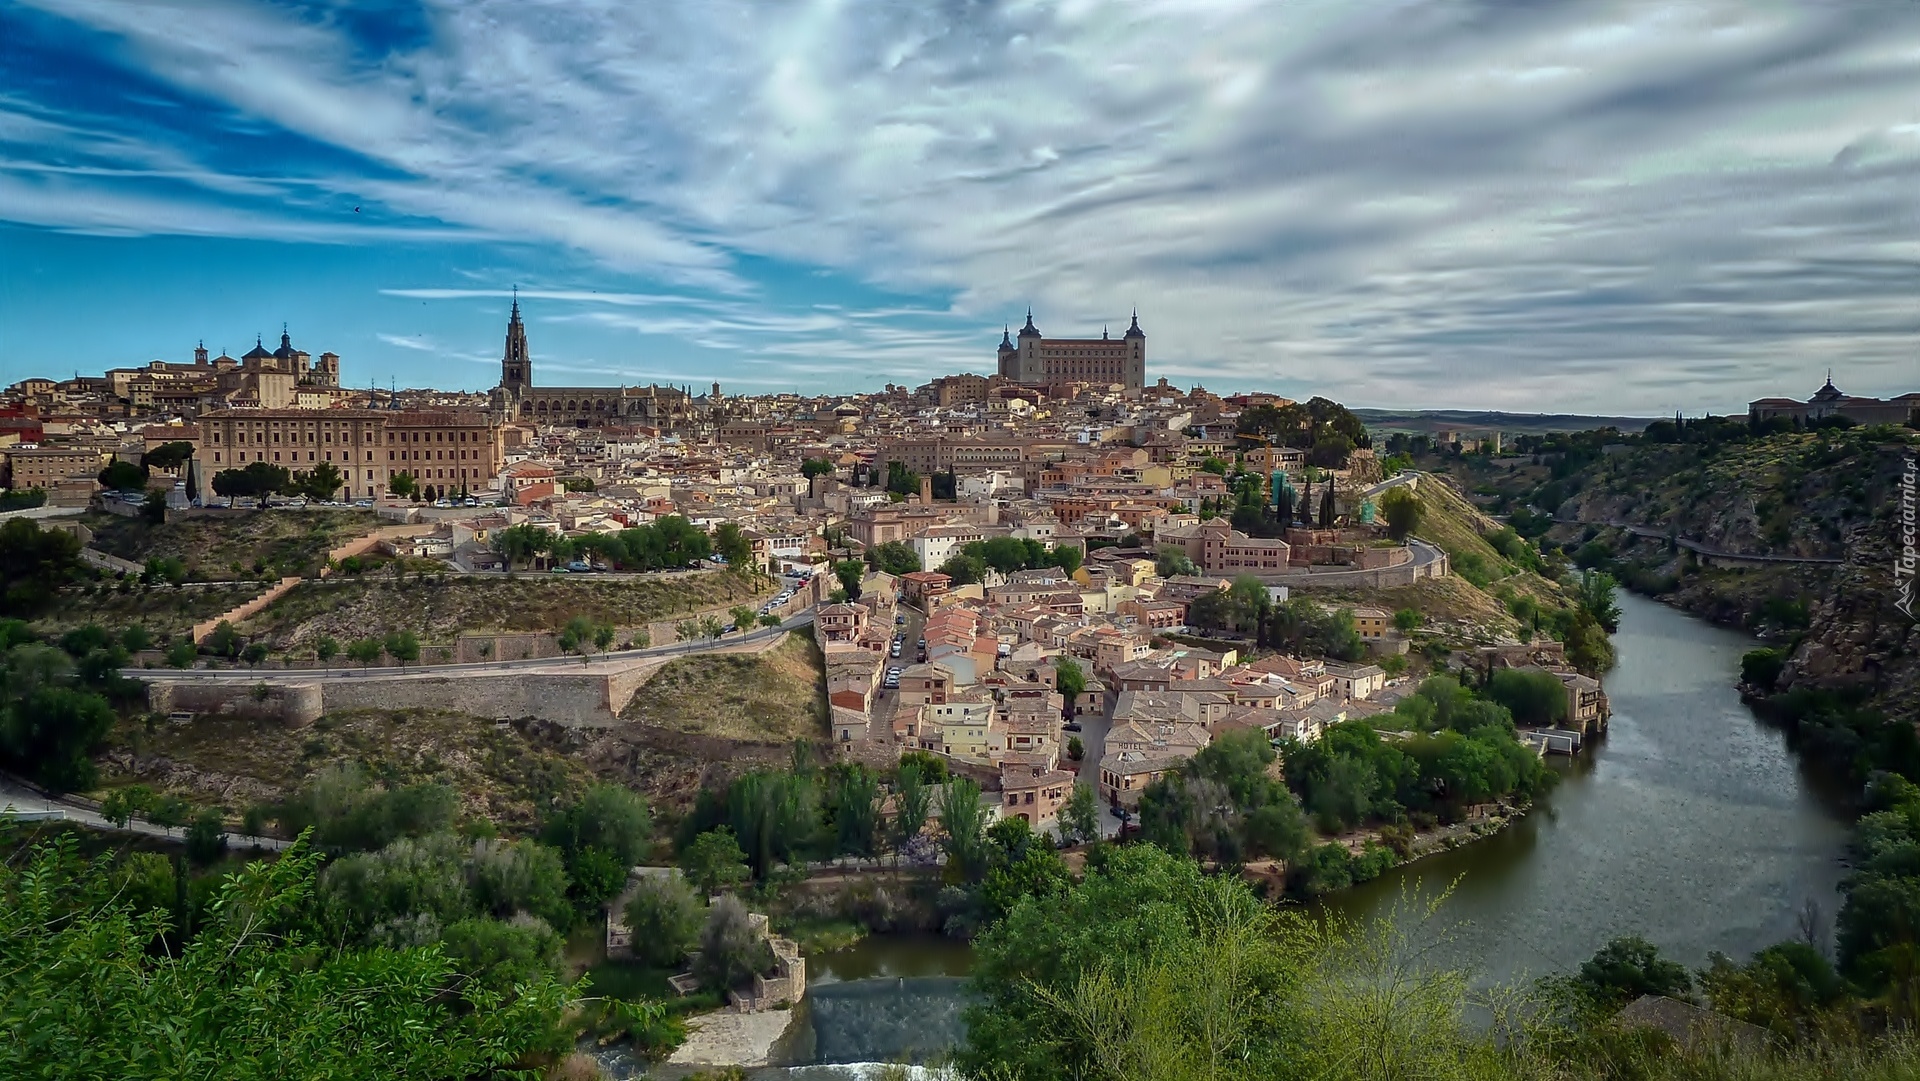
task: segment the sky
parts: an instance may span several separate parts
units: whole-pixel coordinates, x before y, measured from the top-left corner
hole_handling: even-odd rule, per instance
[[[1052,336],[1118,335],[1135,309],[1148,336],[1148,378],[1214,390],[1322,394],[1359,406],[1640,414],[1739,412],[1751,397],[1810,394],[1826,375],[1854,395],[1920,389],[1920,0],[1656,3],[1426,0],[918,0],[359,0],[0,0],[0,383],[190,356],[196,342],[236,355],[286,328],[299,348],[340,353],[345,383],[483,389],[496,383],[511,290],[518,287],[539,385],[722,384],[730,393],[859,391],[961,371],[991,372],[1002,327],[1027,315]]]

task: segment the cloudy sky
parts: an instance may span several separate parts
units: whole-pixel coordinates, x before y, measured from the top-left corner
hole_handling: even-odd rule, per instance
[[[1871,395],[1920,388],[1920,1],[1683,3],[1138,0],[1131,2],[596,0],[288,0],[0,0],[0,382],[189,355],[197,339],[236,355],[287,323],[299,347],[340,352],[348,383],[488,387],[496,381],[508,290],[519,285],[540,383],[721,382],[734,391],[859,389],[990,367],[1002,325],[1032,309],[1049,335],[1119,333],[1135,305],[1149,336],[1149,375],[1216,389],[1324,393],[1358,405],[1659,413],[1739,410],[1754,395],[1811,392],[1830,365],[1842,390]]]

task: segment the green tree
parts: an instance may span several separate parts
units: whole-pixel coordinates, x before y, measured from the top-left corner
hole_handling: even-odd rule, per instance
[[[209,866],[218,861],[225,855],[228,845],[223,818],[217,810],[208,809],[194,817],[184,833],[185,853],[189,862],[199,867]]]
[[[117,460],[112,462],[100,471],[97,478],[102,487],[110,491],[125,491],[144,490],[149,473],[144,466]]]
[[[385,648],[381,639],[368,638],[356,640],[348,645],[346,651],[348,658],[360,664],[363,668],[379,660],[385,654]]]
[[[836,472],[836,468],[832,462],[826,459],[816,459],[810,458],[803,460],[801,467],[802,475],[809,480],[823,476],[831,476]]]
[[[198,656],[198,649],[189,638],[180,638],[168,646],[165,656],[166,662],[172,668],[183,669],[192,667]]]
[[[1393,621],[1396,628],[1404,633],[1410,633],[1421,625],[1423,618],[1417,610],[1410,608],[1403,608],[1395,611]]]
[[[1567,714],[1567,694],[1565,685],[1553,673],[1540,669],[1501,669],[1494,672],[1488,682],[1486,693],[1492,700],[1507,708],[1516,723],[1538,727],[1551,727],[1564,720]]]
[[[610,853],[623,868],[641,864],[648,856],[652,827],[651,811],[644,797],[620,785],[597,784],[588,787],[577,800],[557,808],[542,823],[539,836],[543,842],[569,855],[591,848]]]
[[[324,666],[329,666],[332,659],[340,653],[340,643],[330,635],[322,635],[315,639],[313,646],[315,657]]]
[[[867,551],[867,555],[870,563],[879,570],[897,576],[922,570],[921,560],[912,545],[901,541],[890,541],[875,545]]]
[[[297,846],[275,861],[254,861],[216,887],[215,902],[203,907],[194,936],[174,950],[151,948],[171,920],[164,910],[135,911],[102,864],[81,859],[71,839],[36,845],[24,859],[0,864],[0,942],[6,943],[7,993],[0,1002],[0,1077],[46,1076],[52,1063],[62,1075],[141,1081],[187,1077],[263,1078],[286,1075],[289,1062],[307,1077],[439,1078],[485,1076],[556,1049],[558,1020],[572,1004],[572,994],[549,974],[502,992],[458,979],[452,960],[433,948],[339,950],[286,930],[308,923],[319,857]]]
[[[167,831],[186,825],[189,819],[190,809],[183,799],[170,795],[163,795],[154,800],[148,809],[146,817],[150,823]]]
[[[722,993],[743,986],[755,976],[772,970],[774,959],[766,937],[755,931],[745,907],[737,898],[729,894],[717,898],[708,908],[706,923],[699,937],[699,956],[693,969],[703,988]]]
[[[242,638],[229,621],[221,620],[208,635],[204,643],[205,648],[213,655],[231,658],[237,657],[242,647]]]
[[[298,486],[302,492],[310,498],[319,501],[330,501],[345,483],[345,479],[332,462],[320,462],[300,476]]]
[[[9,672],[9,690],[18,696],[0,708],[0,762],[56,793],[92,788],[99,774],[91,757],[112,729],[115,716],[106,698],[97,693],[54,684],[39,685],[22,693],[17,669]],[[35,648],[23,646],[10,651],[10,663],[16,654]]]
[[[400,630],[388,634],[382,644],[383,650],[403,667],[418,660],[420,656],[420,644],[416,635],[411,630]]]
[[[585,664],[588,660],[593,637],[593,625],[586,616],[575,616],[559,631],[557,644],[563,653],[577,653]]]
[[[1400,485],[1390,489],[1381,499],[1380,510],[1389,534],[1396,540],[1404,540],[1418,531],[1424,514],[1424,509],[1417,495],[1406,485]]]
[[[752,607],[742,605],[733,607],[729,611],[729,616],[734,626],[743,633],[752,629],[756,624],[759,615]]]
[[[644,877],[637,884],[622,914],[631,934],[632,948],[637,959],[652,966],[671,969],[681,963],[698,939],[704,922],[704,902],[680,875],[669,873]]]
[[[1690,975],[1683,965],[1662,957],[1657,947],[1639,936],[1623,936],[1610,941],[1585,962],[1572,978],[1573,986],[1604,1008],[1618,1008],[1645,994],[1684,998],[1693,986]]]
[[[145,811],[152,802],[153,794],[146,786],[136,785],[112,791],[101,802],[100,814],[109,822],[119,828],[126,829],[133,819]]]
[[[1174,545],[1160,545],[1156,551],[1156,573],[1163,578],[1187,575],[1195,575],[1201,572],[1187,555],[1184,549]]]
[[[1581,576],[1577,593],[1577,600],[1581,609],[1589,615],[1608,633],[1617,632],[1620,613],[1616,600],[1618,583],[1611,575],[1597,570],[1587,572]]]
[[[513,993],[516,988],[554,979],[560,973],[563,939],[545,921],[526,913],[504,920],[480,917],[463,919],[446,927],[439,935],[440,948],[459,973],[467,974],[489,993],[505,996]]]
[[[1741,659],[1741,682],[1764,692],[1772,692],[1779,677],[1783,672],[1788,653],[1783,649],[1775,648],[1761,648],[1746,652]]]
[[[924,767],[920,762],[903,756],[897,772],[894,788],[895,813],[890,826],[890,838],[896,857],[921,834],[932,810],[933,790],[924,779]]]
[[[1001,1076],[1043,1081],[1075,1079],[1204,1078],[1233,1081],[1300,1076],[1347,1076],[1334,1070],[1312,1073],[1295,1064],[1312,1053],[1301,1025],[1303,988],[1310,983],[1295,918],[1274,913],[1234,878],[1201,876],[1194,864],[1147,844],[1117,847],[1089,865],[1085,880],[1057,895],[1024,898],[977,940],[970,1001],[965,1012],[969,1038],[957,1061],[967,1076]]]
[[[270,649],[263,643],[256,642],[248,644],[242,651],[240,659],[251,668],[256,668],[268,658]]]
[[[175,470],[192,458],[194,451],[193,442],[185,440],[176,440],[165,443],[142,454],[142,464],[149,469],[170,472]]]
[[[883,795],[878,778],[872,771],[857,763],[837,765],[831,775],[828,811],[834,826],[834,850],[836,854],[870,858],[875,854],[879,841]]]
[[[529,561],[533,556],[550,549],[555,538],[550,531],[527,522],[501,529],[493,535],[490,542],[493,549],[506,559],[509,569]]]
[[[976,881],[988,871],[986,829],[989,813],[981,800],[981,787],[967,777],[952,777],[940,793],[937,814],[943,833],[941,842],[948,858],[948,866],[967,880]]]
[[[1085,672],[1075,660],[1070,657],[1063,656],[1055,662],[1056,674],[1056,686],[1063,699],[1065,716],[1073,717],[1075,701],[1086,691],[1086,679]]]
[[[722,826],[698,835],[680,855],[680,866],[690,882],[705,897],[736,888],[751,878],[747,859],[730,828]]]
[[[866,565],[858,560],[844,560],[833,565],[833,572],[850,599],[859,599],[862,582],[866,572]]]
[[[409,472],[403,471],[390,476],[389,489],[391,493],[402,498],[417,499],[420,492],[420,485],[416,477]]]
[[[1068,844],[1079,844],[1099,840],[1101,833],[1101,813],[1094,790],[1084,782],[1076,781],[1068,798],[1062,806],[1058,816],[1058,822],[1063,841]]]
[[[751,541],[737,524],[729,522],[720,524],[712,533],[712,551],[726,560],[730,568],[745,571],[754,569],[753,547]]]

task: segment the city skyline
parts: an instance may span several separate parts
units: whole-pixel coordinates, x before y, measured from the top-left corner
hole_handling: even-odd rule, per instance
[[[1356,405],[1656,414],[1740,411],[1751,397],[1809,392],[1827,368],[1850,394],[1908,392],[1920,333],[1907,221],[1920,201],[1920,126],[1910,114],[1920,7],[1813,11],[1745,4],[1589,5],[1572,14],[1413,3],[1387,13],[1235,5],[986,5],[951,18],[938,12],[712,4],[694,8],[393,5],[380,11],[217,2],[177,5],[101,2],[0,8],[13,81],[0,110],[0,382],[188,357],[196,341],[237,355],[286,324],[302,348],[340,352],[345,383],[483,389],[498,381],[499,330],[518,284],[537,364],[559,384],[721,383],[740,392],[855,391],[961,371],[991,374],[1002,327],[1032,309],[1048,335],[1095,337],[1139,308],[1155,336],[1146,379],[1337,398]]]

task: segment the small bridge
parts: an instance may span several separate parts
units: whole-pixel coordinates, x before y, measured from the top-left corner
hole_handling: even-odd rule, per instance
[[[1668,532],[1651,527],[1620,521],[1592,522],[1555,517],[1555,524],[1593,526],[1622,529],[1638,537],[1663,541],[1671,539],[1676,547],[1688,551],[1709,564],[1733,567],[1760,567],[1774,565],[1792,565],[1837,567],[1845,564],[1845,558],[1788,556],[1734,552],[1712,547],[1684,537],[1671,536]]]

